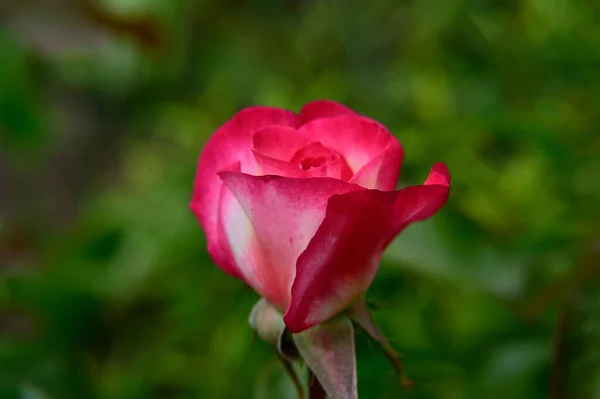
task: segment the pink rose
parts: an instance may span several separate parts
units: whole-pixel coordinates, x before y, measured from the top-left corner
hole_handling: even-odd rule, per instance
[[[256,106],[242,110],[215,132],[200,154],[191,206],[207,236],[209,253],[220,268],[244,281],[271,304],[283,312],[286,326],[296,334],[335,316],[363,296],[375,276],[383,252],[392,239],[411,223],[429,218],[446,203],[449,193],[450,174],[443,163],[435,164],[424,184],[395,191],[404,149],[382,124],[357,114],[339,103],[322,100],[306,104],[298,114],[282,109]]]

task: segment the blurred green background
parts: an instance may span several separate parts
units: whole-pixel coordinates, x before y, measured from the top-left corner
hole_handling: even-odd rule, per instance
[[[427,222],[410,227],[391,246],[368,298],[381,306],[374,316],[403,357],[407,372],[418,384],[412,389],[400,388],[387,361],[362,334],[357,338],[360,398],[554,398],[600,398],[600,206],[600,3],[595,0],[373,0],[262,0],[244,3],[227,0],[32,0],[0,3],[0,398],[46,399],[229,398],[284,398],[293,391],[269,347],[254,339],[246,318],[258,296],[214,266],[206,253],[204,235],[188,207],[198,154],[210,134],[242,107],[259,104],[299,110],[303,103],[318,98],[334,99],[385,124],[402,142],[406,152],[400,185],[420,184],[435,161],[447,162],[453,175],[451,199],[442,212]]]

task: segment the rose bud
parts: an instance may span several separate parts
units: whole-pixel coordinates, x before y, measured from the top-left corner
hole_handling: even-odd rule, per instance
[[[207,236],[208,251],[217,265],[226,272],[242,280],[283,315],[285,326],[294,334],[300,353],[314,370],[321,367],[308,359],[317,357],[307,352],[312,336],[316,354],[329,342],[321,329],[311,331],[312,326],[333,324],[332,335],[348,336],[339,329],[352,323],[328,322],[345,311],[384,347],[387,354],[394,358],[391,347],[373,323],[364,303],[364,295],[374,278],[386,247],[409,224],[432,217],[446,202],[449,194],[450,174],[445,164],[435,164],[424,184],[396,190],[403,154],[401,143],[382,125],[332,101],[321,100],[306,104],[298,114],[282,109],[258,106],[242,110],[216,131],[206,144],[199,158],[191,206]],[[352,397],[345,394],[335,395],[335,387],[324,386],[330,383],[335,385],[337,376],[329,378],[317,376],[331,397]],[[353,341],[346,337],[347,345],[334,350],[348,350]],[[347,378],[356,379],[352,372]],[[337,382],[342,385],[356,382]]]

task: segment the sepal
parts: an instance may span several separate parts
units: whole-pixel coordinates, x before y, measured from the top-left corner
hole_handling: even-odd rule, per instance
[[[317,325],[300,333],[294,334],[293,338],[300,354],[327,394],[332,399],[358,399],[354,333],[354,329],[350,318],[342,315]]]
[[[304,398],[304,389],[293,363],[299,359],[299,355],[292,338],[283,321],[283,316],[275,307],[268,303],[265,299],[261,298],[253,307],[249,316],[249,324],[258,336],[263,340],[269,344],[276,347],[277,355],[285,371],[291,379],[296,389],[299,398]]]
[[[414,382],[409,379],[404,372],[401,361],[400,362],[401,355],[397,352],[394,349],[388,340],[383,334],[377,325],[370,312],[366,302],[362,297],[354,303],[352,305],[348,310],[350,316],[374,341],[378,343],[380,348],[384,354],[392,364],[401,384],[406,387],[414,386]]]
[[[268,303],[265,299],[261,298],[253,307],[249,315],[249,323],[252,328],[262,340],[272,345],[277,345],[281,335],[285,327],[282,314],[273,306]]]

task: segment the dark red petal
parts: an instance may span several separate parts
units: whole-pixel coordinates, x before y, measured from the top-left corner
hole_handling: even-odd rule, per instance
[[[357,115],[349,108],[336,102],[329,100],[315,100],[304,105],[301,110],[299,116],[301,124],[305,124],[313,120],[323,118],[328,118],[345,115]]]
[[[306,247],[324,218],[328,199],[333,195],[345,193],[355,190],[364,190],[358,186],[330,178],[320,178],[300,179],[275,176],[252,176],[244,173],[224,172],[219,174],[244,211],[244,215],[233,213],[224,216],[223,222],[231,244],[233,256],[242,276],[254,289],[270,303],[283,309],[288,306],[291,286],[296,270],[296,258]]]
[[[308,158],[322,158],[326,160],[332,155],[336,153],[323,145],[317,141],[308,144],[299,149],[293,156],[290,161],[297,164],[302,164],[302,162]]]
[[[199,157],[196,174],[193,195],[189,205],[197,217],[207,236],[209,250],[216,263],[230,274],[237,275],[237,272],[226,259],[230,259],[231,257],[227,248],[223,246],[220,238],[219,215],[221,192],[223,184],[217,173],[224,170],[234,162],[240,162],[241,172],[249,172],[255,161],[251,152],[253,135],[258,130],[270,125],[296,126],[298,122],[297,116],[293,112],[281,109],[265,107],[251,107],[241,111],[216,131],[207,142]]]
[[[409,187],[395,192],[385,192],[374,190],[355,191],[331,197],[327,206],[326,216],[304,252],[297,258],[296,275],[292,288],[292,298],[284,317],[287,326],[293,332],[299,332],[335,316],[366,291],[371,283],[378,268],[382,252],[392,239],[411,223],[429,218],[443,206],[448,198],[450,177],[446,165],[438,164],[433,167],[426,185]]]
[[[432,185],[437,184],[447,186],[449,187],[451,178],[449,171],[447,167],[444,163],[438,163],[433,166],[427,179],[424,184],[427,185]]]
[[[319,141],[326,147],[333,149],[342,155],[354,173],[360,170],[372,160],[391,147],[399,145],[395,137],[382,125],[370,119],[355,114],[330,118],[317,119],[300,127],[299,131],[311,141]],[[386,164],[385,167],[399,170],[400,166],[398,157],[391,159],[398,164]]]

